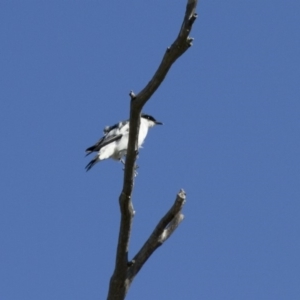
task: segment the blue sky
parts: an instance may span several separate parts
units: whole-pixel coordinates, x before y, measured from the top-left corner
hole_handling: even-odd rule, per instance
[[[184,208],[185,220],[165,245],[157,250],[137,276],[126,299],[273,299],[299,299],[300,289],[300,183],[299,179],[300,77],[299,1],[216,1],[200,1],[198,8],[199,17],[193,28],[194,46],[176,62],[161,87],[143,110],[164,122],[164,126],[151,129],[139,158],[139,174],[136,180],[133,201],[136,212],[131,241],[130,258],[136,253],[161,217],[172,204],[179,189],[184,188],[187,193],[187,202]],[[115,2],[106,1],[0,1],[0,131],[1,141],[0,182],[0,300],[105,299],[114,264],[119,222],[118,196],[121,190],[123,176],[122,165],[107,160],[86,173],[84,169],[90,158],[84,158],[84,150],[100,137],[103,127],[127,118],[129,114],[129,90],[137,92],[148,82],[158,65],[166,48],[172,43],[180,28],[186,1]]]

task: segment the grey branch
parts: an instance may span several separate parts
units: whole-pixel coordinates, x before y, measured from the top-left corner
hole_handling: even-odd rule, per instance
[[[198,0],[188,0],[183,22],[181,28],[177,37],[171,46],[167,49],[157,70],[152,78],[143,90],[136,95],[131,90],[130,95],[131,99],[130,112],[130,127],[128,149],[126,159],[123,186],[119,201],[121,213],[121,218],[114,273],[111,278],[108,295],[108,300],[117,299],[124,299],[129,288],[131,282],[138,270],[134,272],[129,272],[130,265],[134,269],[137,264],[128,262],[129,241],[130,237],[132,223],[134,212],[131,199],[134,182],[135,168],[134,168],[137,155],[136,146],[140,124],[140,115],[143,107],[163,81],[173,63],[184,53],[191,47],[193,39],[189,35],[193,24],[197,17],[195,12]],[[160,245],[169,237],[179,224],[183,217],[180,213],[167,222],[168,227],[164,227],[164,231],[160,235]],[[140,266],[142,266],[146,260],[142,260],[142,254],[135,259],[140,259]],[[168,214],[159,223],[168,221],[165,218]],[[131,274],[131,281],[128,276]]]
[[[170,209],[160,221],[148,239],[140,250],[129,264],[128,276],[129,282],[131,282],[144,264],[157,248],[163,244],[172,234],[181,222],[185,216],[181,213],[186,197],[185,193],[182,189],[177,195],[176,199],[173,205]]]

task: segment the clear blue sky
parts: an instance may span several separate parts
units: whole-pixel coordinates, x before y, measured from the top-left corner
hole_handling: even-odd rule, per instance
[[[193,28],[194,45],[172,68],[163,84],[144,109],[166,125],[151,129],[139,159],[140,170],[136,182],[133,200],[136,212],[130,250],[130,258],[136,253],[161,217],[172,204],[179,189],[184,188],[187,193],[187,202],[184,208],[185,220],[171,238],[150,259],[134,281],[127,298],[148,300],[159,299],[237,299],[299,299],[300,291],[300,160],[299,156],[300,106],[300,77],[299,0],[231,1],[200,1],[198,8],[199,17]],[[152,76],[166,48],[172,43],[181,25],[186,1],[76,1],[0,1],[0,133],[1,139],[0,158],[0,300],[60,300],[105,299],[114,264],[119,222],[118,198],[122,185],[123,173],[121,164],[109,160],[99,164],[86,174],[84,168],[90,159],[84,157],[84,150],[100,137],[103,127],[127,118],[129,114],[129,90],[140,91]]]

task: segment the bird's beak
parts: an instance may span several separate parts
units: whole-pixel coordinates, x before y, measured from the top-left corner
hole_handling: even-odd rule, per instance
[[[158,125],[163,125],[163,123],[158,121],[155,121],[155,124]]]

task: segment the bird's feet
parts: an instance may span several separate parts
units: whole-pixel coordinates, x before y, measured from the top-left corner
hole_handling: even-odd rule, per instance
[[[135,163],[134,170],[134,176],[135,178],[138,174],[137,169],[140,167],[136,164]],[[120,161],[123,165],[124,167],[123,168],[123,172],[125,169],[125,161],[122,159],[120,159]]]
[[[135,178],[138,174],[137,169],[140,167],[136,164],[135,163],[134,170],[134,176]]]

